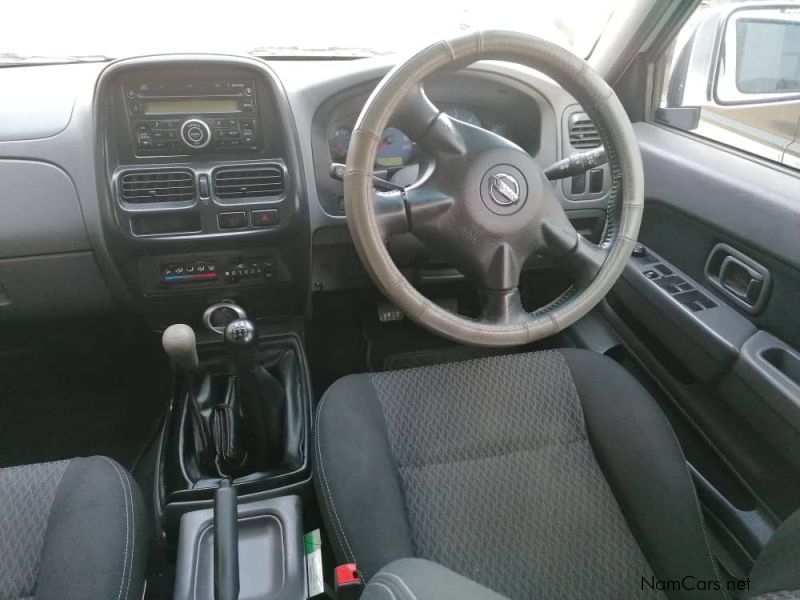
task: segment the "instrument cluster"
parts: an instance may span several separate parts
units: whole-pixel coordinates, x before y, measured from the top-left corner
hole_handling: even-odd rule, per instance
[[[416,145],[401,129],[390,127],[384,131],[378,146],[375,165],[382,169],[394,169],[418,163],[419,159]],[[484,128],[504,137],[510,137],[511,129],[509,124],[501,121],[493,120],[481,116],[473,109],[458,105],[448,105],[443,107],[444,112],[453,118],[475,126]],[[331,128],[328,139],[332,162],[345,163],[352,133],[352,126],[345,124],[337,124]]]

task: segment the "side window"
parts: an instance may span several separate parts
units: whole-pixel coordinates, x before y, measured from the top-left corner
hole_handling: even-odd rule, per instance
[[[800,3],[777,4],[766,0],[745,1],[711,0],[701,4],[679,33],[664,61],[665,70],[657,120],[758,156],[796,168],[800,166]]]

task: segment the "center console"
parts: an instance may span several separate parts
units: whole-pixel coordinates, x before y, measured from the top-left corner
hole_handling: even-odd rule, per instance
[[[309,292],[310,241],[308,215],[294,125],[281,84],[264,62],[249,58],[187,55],[137,58],[114,62],[101,74],[96,93],[99,170],[106,175],[98,182],[105,244],[132,303],[154,329],[162,329],[174,322],[199,323],[207,306],[223,301],[236,301],[255,320],[283,320],[305,316]]]
[[[310,443],[312,400],[308,368],[299,336],[290,333],[270,334],[260,330],[240,306],[222,302],[209,310],[203,324],[214,337],[198,344],[193,329],[184,324],[174,324],[164,332],[162,341],[174,367],[174,392],[161,439],[156,471],[156,510],[168,544],[176,550],[175,598],[182,600],[256,598],[302,600],[306,598],[306,563],[303,547],[304,517],[303,506],[313,506],[310,469]]]
[[[313,506],[310,460],[312,392],[302,341],[302,324],[309,298],[310,235],[308,213],[296,132],[282,85],[264,62],[244,57],[182,55],[128,59],[111,63],[100,76],[95,93],[96,155],[103,245],[107,250],[108,270],[128,304],[141,313],[152,330],[165,330],[164,344],[175,366],[173,394],[159,446],[155,487],[156,510],[168,547],[177,553],[176,598],[214,598],[211,562],[220,531],[211,515],[221,492],[238,499],[238,517],[230,510],[228,524],[238,522],[238,538],[226,544],[244,567],[240,597],[305,598],[305,564],[302,553],[303,505]]]

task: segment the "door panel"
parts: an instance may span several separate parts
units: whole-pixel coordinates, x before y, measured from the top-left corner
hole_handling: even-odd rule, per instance
[[[752,243],[744,240],[730,231],[706,222],[696,215],[685,211],[687,206],[676,208],[670,202],[670,195],[664,199],[650,198],[648,184],[650,170],[646,168],[646,186],[648,198],[639,238],[643,243],[683,270],[698,282],[704,282],[712,293],[755,324],[759,329],[763,329],[789,344],[800,348],[800,269],[786,263],[787,258],[778,258],[759,249]],[[750,314],[721,294],[706,278],[705,269],[708,258],[715,246],[721,243],[730,246],[761,264],[770,272],[770,283],[764,308],[758,314]],[[713,196],[704,194],[701,187],[693,196],[707,208],[715,200]],[[758,198],[754,196],[751,219],[768,219],[769,215],[759,213],[757,206]],[[797,191],[798,214],[794,215],[795,222],[800,228],[800,190]],[[720,212],[726,209],[724,197],[718,201]],[[792,219],[792,214],[785,214],[782,219]]]
[[[769,529],[800,506],[800,252],[800,177],[692,136],[648,123],[635,125],[645,169],[646,206],[639,240],[644,246],[632,260],[606,303],[605,312],[639,367],[653,383],[685,449],[717,544],[721,544],[730,572],[746,572],[761,543],[769,536]]]

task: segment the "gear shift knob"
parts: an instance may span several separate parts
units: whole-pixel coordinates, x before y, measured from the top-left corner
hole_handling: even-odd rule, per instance
[[[225,343],[233,349],[245,351],[249,348],[255,348],[257,341],[257,333],[255,325],[252,321],[245,319],[238,319],[230,322],[225,328],[224,333]]]
[[[190,326],[183,324],[173,324],[166,329],[162,336],[162,346],[172,361],[186,371],[193,371],[197,369],[199,362],[196,347],[196,337],[194,331]]]
[[[224,334],[224,341],[232,356],[237,371],[240,375],[252,371],[255,367],[256,356],[258,337],[256,327],[252,321],[245,319],[238,319],[231,322],[225,327]]]

